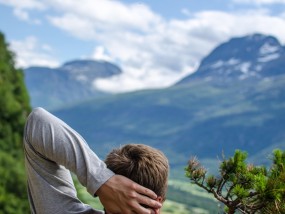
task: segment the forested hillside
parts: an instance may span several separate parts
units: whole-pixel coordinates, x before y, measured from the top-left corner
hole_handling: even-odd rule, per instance
[[[4,36],[0,31],[0,113],[0,173],[0,214],[14,214],[29,213],[28,201],[26,191],[26,181],[25,177],[22,144],[22,136],[25,119],[30,110],[29,101],[29,97],[24,82],[23,74],[22,70],[16,69],[14,61],[14,54],[10,51]]]

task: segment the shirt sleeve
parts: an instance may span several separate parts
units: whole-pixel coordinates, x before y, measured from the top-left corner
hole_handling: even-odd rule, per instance
[[[75,189],[70,175],[69,170],[76,174],[81,184],[86,187],[88,192],[93,196],[101,185],[115,174],[108,169],[103,161],[99,159],[97,155],[91,150],[83,138],[74,130],[61,120],[48,112],[42,108],[35,108],[27,119],[24,135],[24,147],[26,159],[26,167],[28,178],[28,188],[29,194],[31,204],[31,206],[48,207],[47,203],[59,200],[64,201],[71,207],[67,208],[75,210],[74,204],[79,203],[77,198]],[[74,200],[75,203],[70,202]]]

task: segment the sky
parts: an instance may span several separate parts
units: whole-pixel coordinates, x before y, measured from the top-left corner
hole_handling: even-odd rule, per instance
[[[23,68],[31,66],[39,66],[58,67],[66,62],[77,59],[91,59],[108,61],[117,65],[123,70],[122,74],[106,79],[97,79],[94,83],[94,87],[104,91],[113,92],[123,92],[151,88],[161,88],[170,86],[180,79],[194,72],[202,58],[206,56],[217,46],[233,37],[239,37],[257,33],[275,36],[284,46],[285,42],[285,0],[148,0],[142,1],[124,0],[6,0],[0,0],[0,30],[5,36],[11,50],[15,52],[17,66]]]

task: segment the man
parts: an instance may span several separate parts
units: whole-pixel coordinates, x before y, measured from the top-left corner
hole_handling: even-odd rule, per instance
[[[140,144],[128,144],[120,148],[115,149],[108,154],[105,162],[108,168],[112,170],[114,173],[125,176],[139,184],[150,189],[155,192],[158,196],[157,200],[162,203],[164,202],[166,194],[167,188],[167,184],[169,169],[169,165],[167,159],[162,152],[149,146]],[[156,213],[160,213],[160,209],[156,209]]]
[[[120,175],[116,175],[110,170],[106,166],[88,146],[82,137],[61,120],[41,108],[35,108],[27,119],[24,132],[24,141],[25,161],[28,183],[28,194],[32,213],[49,214],[67,214],[71,213],[90,214],[98,214],[103,213],[84,204],[78,199],[69,170],[75,173],[82,185],[86,187],[88,192],[92,195],[97,195],[105,208],[106,212],[112,214],[150,214],[161,207],[160,203],[154,200],[158,197],[154,192],[146,188],[135,183],[129,179]],[[151,209],[147,209],[141,205],[151,206]]]

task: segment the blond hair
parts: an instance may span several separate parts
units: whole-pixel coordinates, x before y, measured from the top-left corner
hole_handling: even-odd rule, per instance
[[[108,168],[112,170],[116,174],[122,175],[145,187],[150,189],[160,196],[165,199],[167,188],[167,182],[169,170],[169,166],[168,161],[164,154],[160,151],[156,149],[146,145],[140,144],[128,144],[120,148],[112,150],[107,156],[105,162]]]

